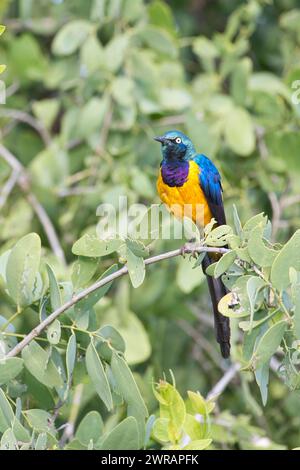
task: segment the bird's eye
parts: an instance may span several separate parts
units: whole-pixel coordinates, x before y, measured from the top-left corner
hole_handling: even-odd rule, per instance
[[[182,142],[181,138],[179,137],[178,136],[175,140],[176,143],[179,144]]]

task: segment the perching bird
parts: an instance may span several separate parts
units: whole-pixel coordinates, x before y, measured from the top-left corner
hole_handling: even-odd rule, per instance
[[[199,226],[206,226],[214,217],[218,225],[226,224],[222,195],[221,177],[213,162],[203,154],[198,155],[191,140],[180,131],[172,130],[154,139],[162,144],[162,159],[159,176],[157,182],[157,188],[160,198],[170,209],[176,217],[187,216],[183,213],[184,205],[189,209],[188,216]],[[215,279],[207,275],[208,284],[213,307],[216,338],[220,346],[222,356],[227,359],[230,354],[230,330],[229,319],[218,312],[218,304],[220,300],[226,293],[226,289],[220,278]],[[207,253],[202,263],[203,272],[214,261]],[[199,207],[203,210],[197,211]]]

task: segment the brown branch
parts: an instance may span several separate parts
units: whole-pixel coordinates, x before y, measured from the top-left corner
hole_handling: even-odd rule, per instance
[[[48,239],[50,245],[54,253],[63,264],[66,264],[64,253],[61,247],[59,240],[52,222],[47,213],[36,197],[30,190],[30,184],[28,175],[25,168],[11,152],[0,143],[0,155],[18,176],[17,183],[19,187],[25,195],[29,203],[32,207],[39,220],[42,225]]]
[[[70,300],[57,309],[36,327],[17,345],[5,356],[7,357],[15,357],[37,336],[46,328],[58,317],[63,313],[88,295],[100,288],[110,283],[116,279],[128,274],[128,270],[126,266],[124,266],[117,271],[96,282],[87,288],[83,290],[78,294],[74,295],[71,300]],[[164,260],[173,258],[182,255],[183,250],[180,248],[175,250],[164,253],[145,259],[145,265],[150,265]],[[211,252],[224,254],[230,250],[223,248],[205,247],[201,246],[197,247],[190,247],[187,245],[184,251],[186,253],[192,253]]]

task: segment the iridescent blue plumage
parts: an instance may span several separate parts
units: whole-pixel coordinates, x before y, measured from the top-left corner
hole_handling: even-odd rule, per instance
[[[198,165],[200,169],[200,184],[202,189],[205,194],[208,203],[212,214],[214,218],[215,218],[219,225],[226,224],[225,214],[224,212],[222,196],[222,190],[221,177],[218,170],[214,164],[209,158],[202,154],[197,154],[193,159]]]

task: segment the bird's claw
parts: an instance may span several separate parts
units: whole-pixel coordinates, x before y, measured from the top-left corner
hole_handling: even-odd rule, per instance
[[[180,249],[180,253],[183,258],[185,259],[186,253],[186,245],[183,245]]]
[[[188,252],[189,256],[190,261],[192,258],[197,259],[199,255],[198,248],[198,247],[195,243],[187,242],[181,249],[181,254],[185,259],[185,256]]]

